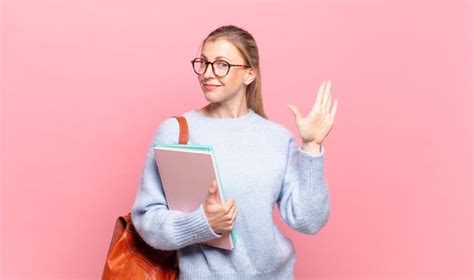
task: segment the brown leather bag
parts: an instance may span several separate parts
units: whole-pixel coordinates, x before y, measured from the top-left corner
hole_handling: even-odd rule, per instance
[[[179,271],[177,255],[177,251],[164,251],[156,249],[148,245],[140,236],[136,231],[131,220],[131,212],[123,216],[119,216],[116,221],[115,227],[109,248],[105,265],[102,277],[103,280],[116,279],[139,280],[143,279],[156,280],[164,279],[169,280],[179,279]],[[184,116],[173,116],[178,120],[180,127],[179,140],[179,144],[187,144],[188,140],[188,127],[187,122]]]

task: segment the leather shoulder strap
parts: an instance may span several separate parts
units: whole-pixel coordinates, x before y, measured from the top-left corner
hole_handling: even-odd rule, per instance
[[[179,137],[179,144],[187,144],[188,142],[189,133],[187,121],[185,117],[183,116],[173,116],[178,120],[180,128]]]

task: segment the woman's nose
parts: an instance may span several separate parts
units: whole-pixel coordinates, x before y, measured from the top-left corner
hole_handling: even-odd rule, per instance
[[[205,78],[210,77],[215,77],[215,75],[213,71],[213,65],[209,64],[208,63],[207,68],[204,74],[203,74]]]

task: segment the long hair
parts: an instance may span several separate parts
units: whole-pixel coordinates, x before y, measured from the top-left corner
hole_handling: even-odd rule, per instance
[[[204,44],[208,41],[214,41],[218,39],[224,39],[230,42],[237,47],[237,48],[243,56],[246,64],[256,69],[256,78],[247,86],[246,95],[247,106],[252,109],[258,114],[264,118],[268,119],[264,111],[262,97],[261,74],[258,50],[255,40],[251,34],[242,28],[232,25],[226,25],[217,28],[208,35],[202,42],[200,46],[201,51]]]

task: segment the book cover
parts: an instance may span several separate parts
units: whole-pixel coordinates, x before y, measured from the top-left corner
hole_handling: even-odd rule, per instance
[[[169,209],[174,210],[178,210],[186,213],[194,211],[204,203],[213,180],[217,181],[217,199],[218,203],[225,203],[226,197],[218,169],[213,151],[212,146],[208,145],[166,144],[155,144],[153,147],[159,172]],[[232,230],[228,233],[223,233],[221,237],[200,243],[211,246],[229,250],[233,249],[236,242],[235,232]]]

